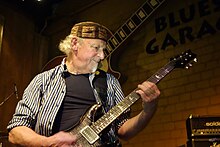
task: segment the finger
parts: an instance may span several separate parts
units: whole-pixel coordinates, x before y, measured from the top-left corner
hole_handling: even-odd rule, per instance
[[[154,83],[146,81],[144,82],[143,83],[138,85],[138,88],[142,89],[144,91],[150,88],[151,89],[157,89],[157,87]]]
[[[155,83],[148,81],[144,81],[142,84],[147,87],[155,87],[156,86]]]
[[[156,92],[156,88],[146,87],[144,85],[140,85],[138,86],[139,90],[137,91],[143,91],[139,93],[142,94],[140,95],[145,94],[148,96],[154,95]]]
[[[138,90],[136,91],[141,97],[144,102],[150,102],[157,98],[160,94],[160,93],[159,89],[153,90],[148,89],[147,91]]]
[[[151,99],[150,96],[146,95],[142,90],[137,90],[136,93],[138,93],[141,97],[144,102],[150,102]]]

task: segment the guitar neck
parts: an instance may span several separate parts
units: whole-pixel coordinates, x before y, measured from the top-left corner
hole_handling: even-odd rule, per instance
[[[106,57],[110,56],[112,52],[116,50],[134,31],[153,13],[165,0],[147,0],[129,19],[117,30],[107,42],[107,50],[105,50],[105,57]]]
[[[133,91],[119,103],[111,109],[108,112],[95,122],[93,123],[91,127],[95,130],[95,132],[99,134],[103,130],[117,118],[124,112],[134,104],[140,97],[135,91],[139,89],[136,89]],[[156,84],[157,83],[162,79],[175,68],[174,63],[174,61],[170,61],[169,63],[159,70],[154,74],[146,81],[148,81],[152,82]]]
[[[110,56],[112,52],[116,50],[136,29],[157,9],[165,0],[147,0],[127,21],[123,24],[107,42],[107,50],[104,51],[105,57],[106,57]],[[140,98],[140,96],[136,93],[136,89],[132,92],[126,97],[118,104],[111,109],[104,115],[90,126],[92,127],[98,135],[100,133],[117,118],[124,112]],[[171,71],[174,67],[170,67],[169,63],[167,66],[165,66],[148,79],[148,81],[150,81],[154,83],[157,83]]]

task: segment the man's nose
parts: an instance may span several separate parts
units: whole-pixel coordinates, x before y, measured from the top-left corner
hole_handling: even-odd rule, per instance
[[[98,55],[102,61],[105,57],[105,55],[103,50],[99,50]]]

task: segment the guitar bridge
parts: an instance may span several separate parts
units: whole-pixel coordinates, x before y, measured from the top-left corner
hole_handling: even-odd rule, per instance
[[[90,126],[85,126],[80,132],[83,137],[91,144],[93,144],[95,141],[99,139],[99,137],[95,132]]]

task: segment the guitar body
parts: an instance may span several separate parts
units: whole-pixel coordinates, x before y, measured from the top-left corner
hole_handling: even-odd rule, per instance
[[[93,123],[94,122],[94,118],[98,109],[100,108],[100,105],[96,104],[93,104],[86,113],[81,119],[77,126],[74,126],[74,128],[69,130],[68,132],[74,135],[77,135],[77,140],[76,144],[79,146],[81,145],[83,147],[99,147],[103,146],[100,141],[98,137],[100,136],[95,136],[91,133],[95,132],[95,130],[92,130],[92,132],[86,132],[86,128],[90,127]],[[89,140],[85,139],[88,137],[90,138]],[[90,139],[92,142],[94,143],[89,143]],[[89,133],[87,134],[82,134],[84,133]],[[99,135],[97,134],[95,133],[95,135]],[[93,129],[92,127],[91,129]],[[91,131],[90,129],[89,131]]]
[[[59,55],[61,56],[57,56],[52,59],[48,62],[46,64],[42,69],[42,71],[46,71],[52,68],[53,68],[58,65],[61,64],[62,61],[65,56],[66,58],[66,55]]]

